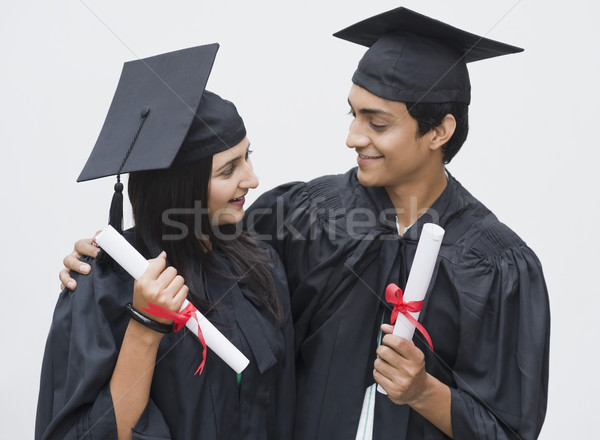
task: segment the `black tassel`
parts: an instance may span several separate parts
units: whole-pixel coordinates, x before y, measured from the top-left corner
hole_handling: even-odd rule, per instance
[[[120,181],[120,174],[132,150],[150,111],[149,106],[144,106],[141,111],[141,121],[119,168],[117,174],[117,182],[114,187],[114,192],[110,208],[109,217],[109,224],[122,235],[123,232],[123,185]]]
[[[120,177],[117,175],[117,182],[114,187],[114,192],[113,197],[111,203],[109,215],[109,224],[114,228],[122,235],[123,229],[123,185],[120,181]]]

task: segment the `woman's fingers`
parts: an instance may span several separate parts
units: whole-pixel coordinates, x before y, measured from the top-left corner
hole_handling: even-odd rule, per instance
[[[157,285],[162,289],[167,290],[171,284],[177,276],[177,271],[174,267],[170,266],[164,269],[157,278]],[[171,293],[174,295],[176,290]]]
[[[149,266],[140,278],[140,281],[156,281],[164,271],[166,266],[166,254],[164,251],[156,258],[148,260],[149,262]]]
[[[148,302],[159,306],[178,312],[185,298],[187,297],[188,289],[185,285],[185,279],[180,275],[178,275],[176,269],[170,266],[166,268],[166,255],[164,252],[155,259],[149,261],[149,266],[140,279],[134,284],[134,306],[145,306]]]
[[[176,310],[175,311],[179,312],[179,310],[183,304],[184,301],[187,297],[189,290],[187,286],[186,285],[182,285],[182,286],[176,294],[173,299]]]
[[[172,280],[168,286],[163,290],[164,300],[165,302],[164,307],[168,308],[173,311],[178,312],[186,297],[189,289],[185,286],[185,282],[184,278],[180,275],[176,275]]]
[[[165,289],[165,292],[169,294],[173,297],[178,293],[182,286],[184,286],[185,281],[181,275],[176,275]]]

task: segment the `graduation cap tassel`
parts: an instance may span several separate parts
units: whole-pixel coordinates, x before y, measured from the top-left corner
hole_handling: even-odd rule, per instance
[[[133,139],[123,160],[119,168],[117,175],[117,182],[114,187],[114,191],[109,213],[109,224],[121,234],[123,233],[123,185],[120,180],[120,174],[132,150],[150,111],[149,107],[145,106],[141,111],[141,120]]]
[[[109,214],[109,224],[114,228],[122,235],[123,223],[123,185],[120,181],[120,174],[117,177],[117,182],[114,187],[114,192],[111,203]]]

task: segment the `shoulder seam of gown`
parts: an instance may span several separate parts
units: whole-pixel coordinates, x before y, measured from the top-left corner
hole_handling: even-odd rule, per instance
[[[328,218],[330,209],[336,211],[344,209],[343,207],[339,193],[337,190],[338,182],[340,176],[336,175],[326,175],[308,182],[305,185],[304,190],[310,199],[311,203],[315,203],[317,217]]]
[[[497,257],[501,255],[507,250],[523,246],[524,243],[517,234],[512,231],[509,227],[499,221],[496,221],[483,230],[480,236],[473,245],[474,250],[479,251],[490,257]]]

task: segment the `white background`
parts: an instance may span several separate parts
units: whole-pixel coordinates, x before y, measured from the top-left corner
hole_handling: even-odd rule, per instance
[[[351,77],[364,48],[333,38],[330,34],[361,19],[402,5],[476,33],[526,48],[524,53],[470,64],[473,91],[469,139],[448,169],[477,197],[510,226],[536,251],[544,266],[552,307],[552,333],[549,407],[541,439],[600,439],[597,417],[597,335],[600,329],[597,277],[600,245],[596,226],[600,212],[596,173],[598,156],[600,37],[596,27],[600,8],[595,0],[574,0],[564,3],[528,0],[386,1],[310,0],[301,2],[224,0],[202,1],[113,1],[101,0],[48,2],[25,0],[4,2],[0,14],[0,196],[1,292],[0,438],[32,438],[43,348],[59,288],[57,274],[75,239],[87,237],[105,225],[114,179],[75,184],[100,130],[124,61],[215,41],[222,44],[207,88],[235,102],[244,118],[255,152],[253,159],[262,184],[255,194],[289,180],[304,180],[324,174],[342,172],[355,165],[355,155],[344,146],[349,119],[346,99]]]

